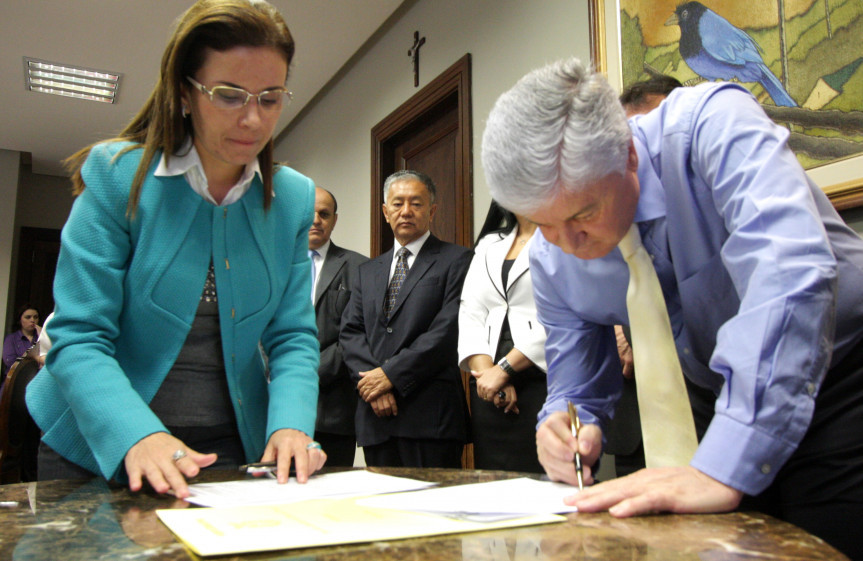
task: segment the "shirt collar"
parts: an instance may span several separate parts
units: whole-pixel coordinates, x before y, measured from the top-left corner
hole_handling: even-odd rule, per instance
[[[320,257],[321,263],[325,260],[329,249],[331,244],[331,240],[327,240],[322,246],[316,249]]]
[[[262,180],[259,162],[257,158],[251,163],[246,165],[244,172],[234,186],[227,194],[222,202],[218,205],[210,193],[199,154],[189,136],[179,150],[169,158],[163,153],[154,174],[158,176],[167,177],[183,175],[192,189],[201,196],[216,206],[226,206],[240,199],[248,190],[256,174]]]
[[[412,256],[417,256],[426,241],[430,236],[430,229],[423,234],[423,235],[416,239],[403,246],[396,240],[394,242],[393,255],[395,256],[401,247],[406,247],[410,251]]]
[[[649,152],[638,134],[639,130],[633,130],[633,141],[638,157],[638,164],[637,175],[639,183],[639,198],[634,219],[637,223],[650,221],[666,216],[667,209],[664,190],[652,162]]]

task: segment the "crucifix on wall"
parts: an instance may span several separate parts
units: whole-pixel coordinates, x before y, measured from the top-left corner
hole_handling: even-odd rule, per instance
[[[412,47],[408,50],[408,54],[412,59],[414,79],[414,86],[418,88],[419,82],[419,50],[426,40],[426,37],[419,38],[419,31],[414,31],[414,42]]]

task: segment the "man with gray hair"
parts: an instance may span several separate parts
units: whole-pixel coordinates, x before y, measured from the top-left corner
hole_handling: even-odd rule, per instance
[[[652,512],[722,512],[740,507],[759,509],[803,527],[853,556],[863,550],[863,537],[848,526],[863,514],[863,273],[863,240],[844,224],[822,191],[809,179],[786,144],[789,132],[771,122],[751,94],[735,84],[713,83],[673,90],[658,109],[627,122],[616,95],[605,79],[571,58],[530,73],[499,98],[488,119],[481,155],[492,197],[505,207],[538,223],[540,232],[530,252],[538,317],[547,330],[548,398],[539,416],[537,442],[540,460],[551,479],[575,483],[574,452],[579,451],[587,466],[593,466],[602,451],[602,430],[615,406],[621,383],[613,326],[630,324],[626,301],[630,270],[617,245],[634,231],[640,234],[661,287],[679,360],[687,378],[717,395],[714,418],[687,466],[650,468],[585,490],[567,500],[583,512],[604,510],[621,517]],[[566,412],[568,400],[574,403],[585,425],[575,440]]]
[[[458,315],[462,286],[473,252],[466,248],[440,240],[429,231],[436,211],[434,182],[424,173],[406,170],[394,173],[385,180],[383,213],[393,232],[395,245],[391,250],[361,265],[352,286],[351,298],[342,317],[340,340],[344,356],[359,396],[356,418],[357,441],[364,449],[366,464],[370,466],[459,468],[467,432],[467,407],[457,357]]]

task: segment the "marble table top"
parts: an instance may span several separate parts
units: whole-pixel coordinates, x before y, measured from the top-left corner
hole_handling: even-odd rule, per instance
[[[789,524],[758,513],[735,513],[711,515],[657,515],[622,520],[603,514],[569,514],[565,523],[456,535],[223,557],[217,559],[320,561],[396,561],[451,560],[480,561],[583,560],[589,559],[682,561],[791,560],[847,561],[846,557],[817,538]],[[134,493],[100,479],[90,481],[54,481],[5,485],[0,487],[0,560],[151,560],[166,561],[199,559],[175,539],[154,515],[157,508],[195,508],[187,502],[146,492]],[[378,468],[373,471],[436,482],[446,485],[481,482],[524,476],[513,472],[398,468]],[[244,477],[233,472],[205,471],[194,482],[229,480]]]

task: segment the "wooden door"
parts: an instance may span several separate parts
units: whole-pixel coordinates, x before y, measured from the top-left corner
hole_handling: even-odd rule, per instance
[[[393,172],[405,169],[420,171],[430,176],[437,187],[437,211],[430,230],[442,240],[470,247],[472,242],[472,137],[470,91],[470,54],[461,59],[374,127],[372,131],[371,233],[370,253],[374,257],[390,249],[393,244],[393,233],[381,214],[383,181]]]
[[[53,282],[60,249],[60,229],[54,229],[23,227],[21,231],[17,271],[18,271],[14,297],[14,309],[23,304],[28,302],[37,308],[40,314],[40,325],[53,310],[54,305],[53,294]]]

